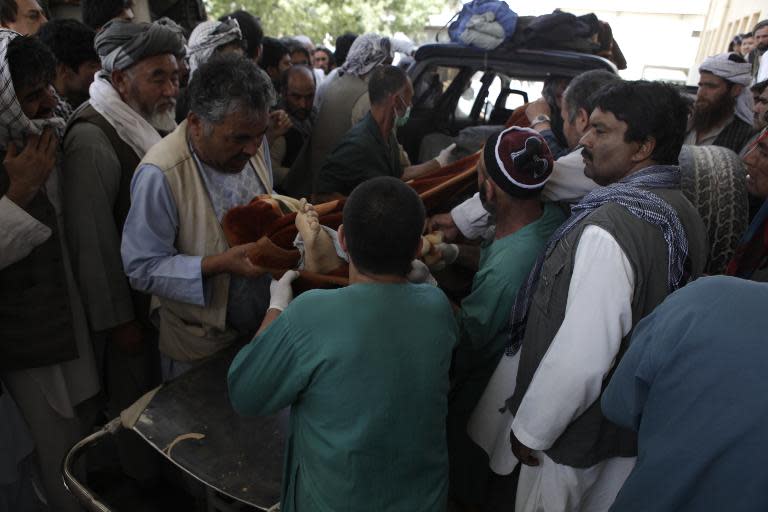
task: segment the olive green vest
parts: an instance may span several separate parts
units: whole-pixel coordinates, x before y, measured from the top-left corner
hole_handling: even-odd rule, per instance
[[[115,129],[104,116],[94,109],[90,102],[84,102],[72,115],[67,127],[67,134],[74,125],[81,123],[89,123],[100,129],[107,138],[120,164],[121,171],[118,192],[113,207],[113,212],[117,233],[121,234],[130,208],[130,185],[136,169],[141,159],[131,147],[120,137]],[[150,295],[131,289],[131,295],[135,320],[145,327],[151,328],[149,319]]]
[[[515,392],[509,403],[512,413],[516,413],[537,369],[564,320],[568,295],[578,243],[584,229],[590,225],[598,226],[613,236],[631,263],[635,283],[632,300],[632,329],[621,342],[614,369],[628,347],[632,333],[636,324],[668,296],[668,247],[660,228],[640,219],[618,204],[609,203],[594,211],[558,243],[544,263],[529,312],[525,335],[523,340]],[[574,420],[546,453],[555,462],[573,467],[586,468],[612,457],[629,457],[637,455],[637,440],[634,432],[619,427],[602,417],[599,397],[584,413]],[[687,235],[689,250],[686,271],[692,281],[703,273],[708,251],[705,228],[696,210],[679,190],[654,190],[650,191],[665,200],[678,214]],[[603,390],[612,376],[612,370],[603,382]]]

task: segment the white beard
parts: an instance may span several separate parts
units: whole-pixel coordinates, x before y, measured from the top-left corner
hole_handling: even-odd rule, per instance
[[[154,112],[146,121],[156,129],[161,132],[165,133],[169,133],[175,130],[177,126],[175,118],[175,108],[170,108],[160,112]]]

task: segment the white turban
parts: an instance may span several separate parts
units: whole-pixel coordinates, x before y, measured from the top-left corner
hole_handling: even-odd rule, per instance
[[[731,53],[724,53],[706,58],[699,68],[699,72],[709,72],[729,82],[742,86],[742,91],[737,100],[735,115],[751,126],[753,122],[753,99],[749,87],[752,81],[752,77],[751,73],[752,65],[746,62],[742,63],[730,60]]]
[[[40,135],[45,127],[52,127],[60,131],[64,126],[64,120],[60,118],[40,119],[30,120],[24,113],[19,102],[14,88],[7,57],[8,46],[11,41],[21,35],[13,31],[0,28],[0,149],[5,149],[9,142],[22,143],[24,136],[29,134]]]
[[[237,20],[233,18],[228,18],[225,22],[211,21],[204,22],[196,26],[191,35],[187,47],[187,52],[189,60],[190,76],[194,73],[196,69],[209,60],[218,47],[237,41],[242,41],[242,35]]]

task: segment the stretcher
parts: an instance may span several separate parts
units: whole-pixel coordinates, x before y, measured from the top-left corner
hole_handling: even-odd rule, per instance
[[[91,448],[124,429],[133,431],[180,469],[206,486],[209,510],[227,512],[241,510],[240,505],[265,511],[276,510],[280,496],[288,411],[270,417],[243,418],[231,408],[226,383],[227,370],[239,347],[234,347],[222,352],[200,366],[150,392],[101,429],[77,443],[64,458],[62,473],[65,485],[87,510],[97,512],[112,512],[112,507],[78,479],[74,468],[78,460]],[[292,244],[297,232],[294,223],[295,211],[275,209],[274,196],[259,196],[248,205],[229,212],[222,223],[230,246],[253,241],[259,244],[249,259],[278,277],[298,264],[299,254]],[[477,152],[428,176],[408,182],[422,198],[429,213],[445,211],[476,191],[476,167],[479,156]],[[338,287],[347,285],[346,272],[330,275],[302,272],[293,287],[296,294],[308,289]],[[342,200],[317,206],[322,224],[336,229],[341,222]]]
[[[234,347],[217,355],[202,365],[150,392],[100,430],[78,442],[65,457],[62,471],[65,485],[87,510],[97,512],[110,512],[114,510],[75,476],[74,465],[91,448],[123,429],[130,429],[180,469],[206,486],[209,495],[219,505],[209,503],[209,510],[239,510],[238,503],[266,511],[272,509],[279,501],[285,439],[287,428],[287,411],[269,417],[247,418],[238,415],[230,405],[226,380],[227,370],[239,347]]]

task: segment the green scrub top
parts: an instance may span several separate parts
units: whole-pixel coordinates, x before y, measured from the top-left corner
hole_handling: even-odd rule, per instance
[[[283,481],[282,511],[301,511],[445,511],[447,498],[448,464],[445,428],[451,354],[459,336],[449,302],[440,289],[427,285],[403,284],[356,284],[339,290],[314,290],[300,295],[265,331],[240,351],[230,367],[228,380],[232,405],[243,415],[268,415],[290,405],[291,411]]]
[[[534,222],[512,234],[482,246],[479,269],[474,278],[471,292],[462,302],[458,317],[460,329],[460,342],[455,353],[453,362],[448,423],[448,438],[451,455],[451,491],[465,504],[482,504],[487,482],[488,460],[483,450],[473,443],[466,433],[467,423],[502,355],[507,341],[507,327],[516,293],[527,278],[537,258],[544,249],[548,239],[567,217],[562,209],[555,204],[545,203],[542,216]]]

